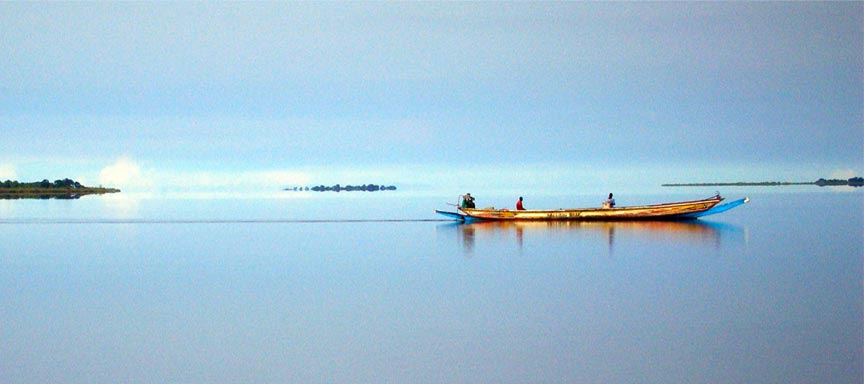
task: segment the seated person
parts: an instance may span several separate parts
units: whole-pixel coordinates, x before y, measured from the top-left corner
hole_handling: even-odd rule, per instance
[[[603,203],[603,207],[606,208],[614,208],[615,206],[615,201],[612,193],[609,193],[607,200]]]
[[[462,196],[462,200],[461,207],[464,208],[475,208],[474,197],[472,197],[470,193],[465,194],[467,195]]]

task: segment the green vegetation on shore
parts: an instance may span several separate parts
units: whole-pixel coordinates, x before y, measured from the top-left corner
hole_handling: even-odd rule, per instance
[[[739,182],[725,183],[721,182],[709,183],[696,183],[662,184],[663,187],[678,187],[711,186],[781,186],[804,185],[829,186],[848,186],[859,187],[864,186],[864,178],[860,177],[854,177],[845,180],[841,179],[827,179],[821,178],[812,182],[778,182],[774,181],[760,182]]]
[[[47,199],[51,198],[64,199],[74,199],[85,195],[115,193],[120,192],[120,190],[115,188],[93,187],[88,187],[83,185],[76,181],[67,178],[60,180],[56,180],[52,183],[46,179],[39,182],[23,182],[8,180],[0,183],[0,199],[17,199],[21,198],[40,199]]]

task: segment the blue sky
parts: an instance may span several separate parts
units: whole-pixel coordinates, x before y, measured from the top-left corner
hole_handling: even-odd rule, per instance
[[[233,3],[223,2],[93,3],[2,2],[0,18],[0,179],[38,180],[72,177],[86,184],[104,184],[134,191],[192,188],[236,189],[254,185],[267,188],[309,183],[366,182],[369,178],[395,184],[444,183],[458,189],[523,182],[561,188],[579,182],[613,188],[636,182],[651,186],[666,182],[802,179],[864,175],[864,2],[626,2],[467,2]]]

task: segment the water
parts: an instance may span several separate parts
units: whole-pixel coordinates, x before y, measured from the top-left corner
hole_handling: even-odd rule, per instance
[[[431,211],[456,197],[391,194],[296,195],[278,199],[143,199],[88,197],[73,201],[0,200],[0,383],[78,382],[205,383],[268,382],[327,383],[340,382],[601,383],[738,382],[763,383],[862,383],[864,206],[861,192],[783,192],[751,193],[752,203],[693,223],[562,223],[460,225],[438,220]],[[596,197],[545,196],[525,199],[528,207],[551,207],[570,199],[591,204]],[[509,205],[509,197],[484,197],[489,204]],[[638,203],[670,200],[668,196],[640,196]],[[683,198],[705,197],[682,190]]]

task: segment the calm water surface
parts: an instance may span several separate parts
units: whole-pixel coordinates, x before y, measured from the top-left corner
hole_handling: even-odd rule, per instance
[[[442,382],[487,383],[553,382],[558,383],[861,383],[862,379],[864,205],[861,192],[778,192],[751,193],[752,203],[693,223],[557,223],[460,225],[438,220],[431,211],[453,198],[394,195],[311,196],[285,199],[133,200],[87,197],[73,201],[0,200],[0,383],[84,382],[199,383],[275,382],[317,383]],[[551,196],[526,202],[549,207],[567,198]],[[667,196],[646,198],[638,203],[670,200]],[[572,206],[594,203],[588,196]]]

